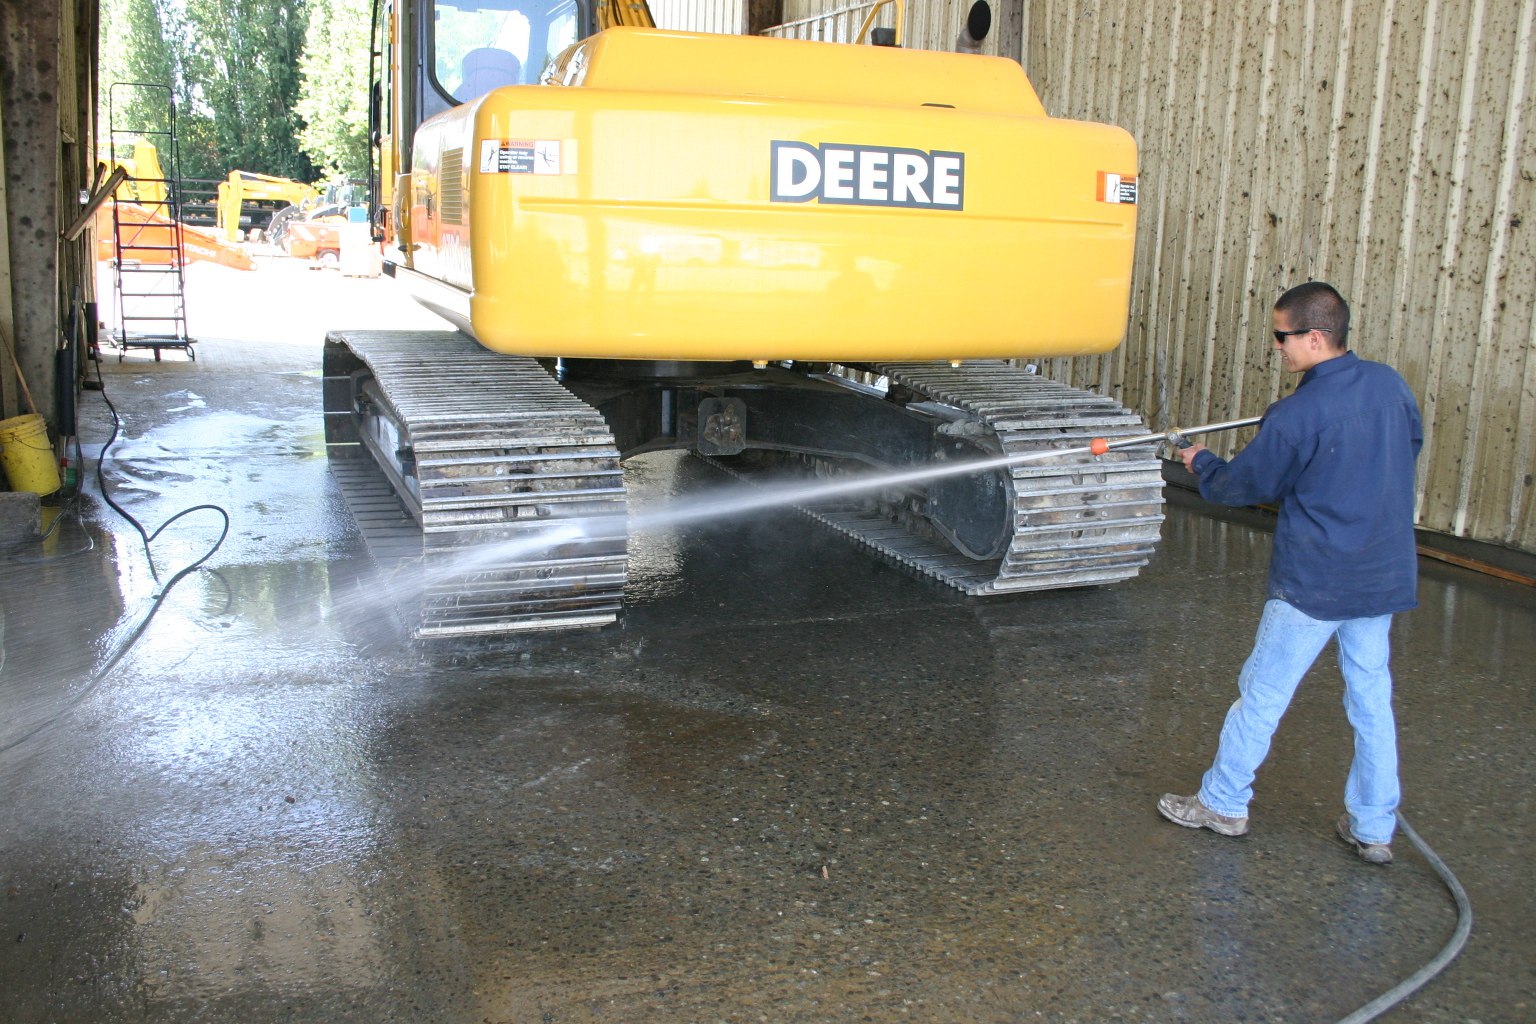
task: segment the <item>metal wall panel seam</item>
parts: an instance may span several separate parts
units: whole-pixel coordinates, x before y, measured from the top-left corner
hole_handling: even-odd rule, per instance
[[[1154,187],[1157,198],[1155,228],[1151,238],[1152,262],[1148,272],[1148,288],[1144,307],[1148,314],[1142,349],[1144,370],[1137,404],[1145,415],[1148,411],[1144,407],[1157,385],[1162,383],[1156,402],[1157,429],[1165,429],[1169,422],[1166,389],[1169,347],[1175,334],[1158,329],[1164,324],[1160,314],[1162,298],[1164,244],[1174,136],[1174,111],[1178,104],[1180,76],[1176,72],[1181,66],[1183,0],[1175,0],[1171,17],[1168,58],[1161,66],[1168,69],[1167,90],[1162,99],[1164,113],[1160,155],[1164,173]],[[1151,60],[1144,60],[1139,82],[1136,123],[1138,131],[1146,124]],[[1145,195],[1145,179],[1138,168],[1139,195]],[[1128,402],[1132,395],[1121,396]],[[1138,230],[1144,230],[1138,222]]]
[[[1068,3],[1065,7],[1065,18],[1069,26],[1070,56],[1066,69],[1068,79],[1062,90],[1062,96],[1069,112],[1065,115],[1077,119],[1094,119],[1094,75],[1091,68],[1096,57],[1095,44],[1099,20],[1093,17],[1095,11],[1088,9],[1077,10],[1077,5]],[[1070,360],[1069,378],[1074,385],[1082,388],[1102,390],[1101,356],[1076,357]]]
[[[1460,76],[1461,86],[1456,133],[1450,175],[1450,197],[1442,243],[1430,348],[1429,377],[1426,383],[1426,395],[1439,396],[1445,365],[1452,354],[1447,336],[1451,329],[1451,294],[1462,241],[1462,219],[1467,193],[1467,163],[1476,86],[1477,64],[1481,54],[1480,39],[1484,0],[1474,0],[1474,15],[1467,35],[1468,51]],[[1435,474],[1437,453],[1434,445],[1439,419],[1452,413],[1446,404],[1436,401],[1435,414],[1424,418],[1424,450],[1429,456],[1429,474]],[[1452,534],[1460,537],[1453,518]],[[1461,451],[1460,460],[1466,460],[1467,452]]]
[[[1183,375],[1186,348],[1193,342],[1183,332],[1191,314],[1190,305],[1194,292],[1194,258],[1197,248],[1193,243],[1196,229],[1195,174],[1182,177],[1180,185],[1184,190],[1185,224],[1182,242],[1184,249],[1180,280],[1180,292],[1173,322],[1176,333],[1169,343],[1172,354],[1171,378],[1175,400],[1182,408],[1181,398],[1184,392]],[[1191,127],[1190,167],[1199,167],[1201,160],[1201,144],[1204,133],[1205,115],[1209,93],[1210,69],[1214,37],[1212,25],[1218,0],[1207,0],[1203,10],[1200,37],[1200,57],[1197,69],[1194,123]],[[1208,337],[1200,342],[1207,349],[1213,341]]]
[[[1030,41],[1032,36],[1033,22],[1032,12],[1035,5],[1033,0],[1009,0],[1021,7],[1018,47],[1021,65],[1025,68],[1026,74],[1031,73],[1029,65],[1032,61],[1032,55],[1030,51]]]
[[[1409,368],[1402,366],[1409,290],[1412,276],[1417,234],[1418,204],[1424,170],[1433,59],[1438,13],[1438,0],[1432,0],[1424,14],[1425,19],[1417,70],[1418,86],[1409,146],[1409,174],[1404,193],[1396,263],[1391,290],[1387,338],[1386,361],[1406,374]],[[1425,491],[1426,473],[1420,470],[1414,520],[1419,521]],[[1421,405],[1430,400],[1428,394],[1420,392]],[[1426,376],[1429,356],[1426,352]]]
[[[1352,46],[1354,10],[1353,0],[1344,0],[1339,20],[1340,30],[1333,76],[1333,103],[1331,108],[1327,166],[1325,174],[1315,265],[1317,278],[1327,280],[1331,271],[1331,241],[1337,189],[1347,93],[1346,83],[1351,70],[1350,59]]]
[[[1227,102],[1223,134],[1226,141],[1221,152],[1217,193],[1219,197],[1215,219],[1216,235],[1214,240],[1212,270],[1207,295],[1209,306],[1205,336],[1203,340],[1204,353],[1197,423],[1212,420],[1211,389],[1219,312],[1219,303],[1228,206],[1233,168],[1234,127],[1237,111],[1240,43],[1243,35],[1236,22],[1231,30],[1231,49],[1228,65]]]
[[[1055,30],[1048,0],[1041,4],[1034,0],[1026,0],[1028,6],[1033,9],[1043,6],[1037,31],[1033,31],[1025,43],[1029,61],[1026,69],[1048,113],[1055,113],[1048,98],[1052,69],[1051,55],[1056,51],[1053,43]]]
[[[1065,39],[1062,51],[1066,57],[1061,63],[1061,72],[1060,93],[1063,109],[1055,115],[1078,118],[1086,116],[1086,111],[1081,111],[1073,101],[1073,72],[1078,63],[1076,19],[1068,13],[1065,17]]]
[[[1248,304],[1259,325],[1251,324],[1245,334],[1245,344],[1252,346],[1252,337],[1263,333],[1263,356],[1255,360],[1264,388],[1252,403],[1242,402],[1240,408],[1256,407],[1273,401],[1283,390],[1283,366],[1274,353],[1268,332],[1270,307],[1282,290],[1298,283],[1296,256],[1304,252],[1304,241],[1299,234],[1303,208],[1315,178],[1312,165],[1318,148],[1312,143],[1312,122],[1305,103],[1313,78],[1316,0],[1305,0],[1297,58],[1275,73],[1272,122],[1266,133],[1281,145],[1294,144],[1294,150],[1285,152],[1280,160],[1265,161],[1272,169],[1276,163],[1290,172],[1288,180],[1278,173],[1271,173],[1263,198],[1271,217],[1270,247],[1266,261],[1270,268],[1270,290],[1251,297]],[[1253,261],[1256,273],[1259,261]]]
[[[1481,449],[1479,435],[1491,381],[1487,381],[1488,367],[1499,347],[1492,334],[1497,314],[1490,302],[1499,290],[1495,273],[1501,263],[1509,225],[1499,222],[1499,208],[1506,198],[1502,186],[1495,189],[1495,203],[1482,284],[1482,297],[1478,312],[1478,329],[1471,353],[1471,373],[1467,390],[1467,421],[1462,429],[1461,464],[1452,517],[1452,531],[1459,537],[1468,536],[1467,511],[1468,493]],[[1485,0],[1478,0],[1468,38],[1474,55],[1468,78],[1475,77],[1482,55]],[[1470,137],[1472,112],[1469,105],[1461,122],[1461,130]],[[1502,159],[1510,159],[1508,130],[1505,126]],[[1458,185],[1467,186],[1466,169],[1458,169]],[[1511,91],[1506,114],[1513,106],[1514,95]],[[1519,81],[1513,81],[1512,88],[1519,88]],[[1472,253],[1457,253],[1469,259]]]
[[[1519,413],[1515,457],[1511,467],[1514,476],[1506,541],[1522,550],[1536,550],[1536,487],[1532,487],[1530,469],[1536,459],[1536,317],[1532,317],[1529,337],[1525,341],[1525,369],[1521,395],[1521,408]]]
[[[1482,276],[1482,298],[1471,365],[1471,385],[1467,398],[1467,419],[1462,440],[1462,461],[1452,528],[1458,536],[1483,537],[1495,536],[1499,529],[1471,509],[1473,478],[1491,451],[1486,439],[1496,430],[1496,421],[1487,416],[1499,416],[1487,400],[1499,390],[1495,375],[1504,349],[1494,328],[1505,320],[1499,313],[1499,289],[1504,279],[1510,229],[1510,209],[1518,156],[1519,130],[1524,104],[1525,80],[1530,59],[1527,49],[1517,49],[1500,133],[1498,184],[1493,184],[1493,211],[1487,220],[1491,225],[1487,259]],[[1504,485],[1515,486],[1511,477],[1494,476],[1477,494],[1492,508]],[[1499,60],[1496,51],[1489,60]],[[1479,41],[1484,36],[1479,25]]]
[[[1145,355],[1156,337],[1152,319],[1155,315],[1155,305],[1137,270],[1144,265],[1145,236],[1147,231],[1143,201],[1148,195],[1144,180],[1140,185],[1136,218],[1136,239],[1125,336],[1119,348],[1120,360],[1116,378],[1121,384],[1120,401],[1130,404],[1132,395],[1145,395],[1150,381],[1152,360]],[[1144,20],[1136,39],[1121,53],[1133,59],[1138,70],[1134,80],[1134,109],[1128,124],[1115,120],[1128,130],[1136,142],[1138,176],[1153,145],[1167,146],[1168,136],[1166,132],[1154,142],[1145,130],[1153,63],[1159,63],[1162,70],[1168,70],[1168,62],[1150,60],[1157,32]],[[1124,33],[1130,17],[1127,0],[1117,3],[1117,15],[1120,32]],[[1161,256],[1161,245],[1155,245],[1151,248],[1155,267]],[[1133,362],[1126,352],[1134,346],[1141,359]],[[1139,410],[1147,417],[1148,412],[1143,401]],[[1134,379],[1139,369],[1141,379]]]
[[[1061,58],[1047,64],[1048,83],[1054,85],[1054,101],[1047,101],[1047,111],[1052,117],[1074,117],[1078,115],[1071,91],[1072,83],[1072,71],[1076,63],[1076,36],[1074,20],[1067,14],[1057,14],[1069,4],[1056,5],[1047,0],[1047,31],[1045,51],[1053,57]],[[1048,364],[1050,377],[1075,386],[1082,386],[1082,377],[1073,359],[1053,359]],[[1049,83],[1058,73],[1061,77],[1059,82]],[[1065,19],[1064,29],[1060,24]]]
[[[1120,108],[1128,77],[1117,73],[1120,66],[1118,59],[1126,54],[1124,8],[1117,4],[1112,7],[1108,26],[1104,25],[1103,7],[1098,18],[1097,72],[1094,76],[1094,110],[1100,109],[1099,96],[1103,97],[1103,120],[1108,124],[1122,124]],[[1120,343],[1101,355],[1098,370],[1100,393],[1123,401],[1126,393],[1126,335],[1121,335]],[[1126,312],[1126,330],[1130,328],[1130,320],[1137,309],[1137,293],[1135,289],[1135,273],[1133,269]],[[1140,150],[1141,140],[1138,136],[1137,170],[1141,165]],[[1141,221],[1141,206],[1136,207],[1137,222]],[[1140,85],[1140,71],[1135,79]]]
[[[1291,113],[1299,142],[1300,158],[1305,174],[1298,187],[1286,190],[1282,195],[1288,202],[1285,213],[1280,220],[1281,279],[1275,283],[1288,288],[1303,278],[1315,278],[1308,223],[1314,203],[1313,187],[1320,175],[1314,172],[1314,164],[1321,159],[1325,168],[1327,144],[1330,138],[1329,124],[1314,125],[1309,102],[1311,91],[1315,89],[1317,54],[1312,42],[1316,38],[1317,0],[1306,0],[1299,44],[1299,76],[1290,79],[1295,93],[1290,102],[1281,102],[1280,110]],[[1270,394],[1277,394],[1280,376],[1278,361],[1271,355],[1268,364],[1271,379]],[[1282,122],[1278,130],[1280,138],[1289,138],[1288,122]],[[1321,127],[1323,146],[1316,145],[1315,130]],[[1282,259],[1286,254],[1292,259],[1288,266]],[[1270,297],[1271,301],[1280,293],[1276,291]]]
[[[1097,72],[1093,77],[1092,110],[1103,110],[1103,114],[1095,117],[1110,124],[1121,125],[1120,109],[1123,81],[1118,72],[1119,66],[1118,57],[1125,53],[1124,38],[1124,8],[1123,3],[1101,6],[1097,19],[1098,57],[1096,62]],[[1123,334],[1121,343],[1099,357],[1100,394],[1123,400],[1125,396],[1124,384],[1129,346]],[[1136,306],[1133,269],[1132,286],[1127,321],[1127,328]],[[1106,31],[1103,13],[1107,7],[1116,10]],[[1138,206],[1135,214],[1139,221],[1142,208]],[[1101,106],[1097,98],[1100,93],[1105,97]],[[1138,138],[1142,121],[1136,121]]]
[[[1078,72],[1084,61],[1082,52],[1087,45],[1083,39],[1076,5],[1068,1],[1056,5],[1055,20],[1064,27],[1065,59],[1060,61],[1056,70],[1061,77],[1059,87],[1061,106],[1059,111],[1053,111],[1053,115],[1076,119],[1088,118],[1091,104],[1078,95],[1077,90],[1084,76]],[[1065,359],[1061,361],[1063,379],[1080,388],[1092,388],[1093,374],[1091,370],[1092,357]]]
[[[1249,333],[1252,328],[1255,302],[1255,275],[1261,259],[1261,226],[1268,204],[1268,195],[1270,155],[1268,151],[1269,129],[1274,107],[1272,94],[1276,89],[1275,53],[1278,31],[1279,0],[1271,0],[1266,24],[1260,78],[1258,121],[1253,142],[1253,151],[1256,157],[1249,195],[1248,228],[1237,327],[1237,342],[1233,347],[1231,391],[1238,408],[1248,406],[1244,390],[1247,378],[1247,366],[1254,347]]]
[[[1366,289],[1366,273],[1370,263],[1370,246],[1377,176],[1380,159],[1382,130],[1387,96],[1387,74],[1390,67],[1392,32],[1394,21],[1394,0],[1387,0],[1381,15],[1381,25],[1377,41],[1376,64],[1377,68],[1365,160],[1365,178],[1362,186],[1352,279],[1348,298],[1357,303],[1362,300]],[[1431,9],[1438,5],[1438,0],[1429,0]]]
[[[1524,0],[1516,36],[1515,64],[1510,77],[1510,93],[1503,130],[1503,142],[1493,218],[1493,235],[1484,278],[1484,287],[1474,360],[1468,422],[1463,447],[1468,454],[1483,448],[1488,432],[1482,422],[1487,392],[1491,391],[1490,369],[1496,362],[1494,355],[1497,345],[1493,332],[1499,292],[1506,270],[1505,263],[1509,241],[1512,200],[1519,161],[1520,127],[1524,119],[1526,88],[1531,63],[1532,23],[1536,2]],[[1472,478],[1476,460],[1469,457],[1463,463],[1453,528],[1458,535],[1464,530],[1471,500]],[[1512,490],[1518,494],[1519,486],[1511,480]],[[1515,529],[1512,520],[1507,529]]]

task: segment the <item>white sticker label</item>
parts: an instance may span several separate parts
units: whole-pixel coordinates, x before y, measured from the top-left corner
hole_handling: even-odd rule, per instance
[[[1098,199],[1106,203],[1133,205],[1137,204],[1137,178],[1105,172],[1100,172],[1099,177]]]
[[[558,175],[562,173],[562,143],[557,140],[484,139],[481,145],[479,168],[481,174],[501,173]]]

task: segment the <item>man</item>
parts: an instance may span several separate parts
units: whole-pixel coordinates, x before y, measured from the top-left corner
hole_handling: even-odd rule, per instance
[[[1214,761],[1194,796],[1163,795],[1157,809],[1174,823],[1234,837],[1246,834],[1253,780],[1298,684],[1329,639],[1336,636],[1345,689],[1345,708],[1356,738],[1337,832],[1366,862],[1389,864],[1399,790],[1389,657],[1391,615],[1416,607],[1416,555],[1413,529],[1415,461],[1423,441],[1418,405],[1402,377],[1389,366],[1361,360],[1346,348],[1350,309],[1334,287],[1313,281],[1284,292],[1272,310],[1275,344],[1286,371],[1303,375],[1295,392],[1268,407],[1256,437],[1229,463],[1197,444],[1181,451],[1185,466],[1198,476],[1203,498],[1224,505],[1278,504],[1279,509],[1268,579],[1268,593],[1254,647],[1238,678],[1239,697],[1227,714]]]

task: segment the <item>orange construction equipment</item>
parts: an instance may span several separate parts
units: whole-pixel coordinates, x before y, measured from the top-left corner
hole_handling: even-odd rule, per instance
[[[124,240],[141,252],[140,261],[169,264],[177,261],[173,222],[153,210],[138,204],[118,200],[116,204],[118,222],[125,236]],[[239,270],[255,270],[255,263],[244,250],[224,243],[214,235],[187,225],[181,225],[181,263],[202,260],[213,262]],[[111,210],[104,204],[97,216],[97,243],[98,261],[116,258]]]
[[[296,258],[312,259],[322,266],[337,266],[340,260],[340,220],[331,219],[323,221],[299,221],[290,225],[285,233],[284,247],[289,255]]]

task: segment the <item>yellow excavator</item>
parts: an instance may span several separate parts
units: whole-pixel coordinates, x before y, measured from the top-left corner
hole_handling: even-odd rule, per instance
[[[216,225],[228,241],[238,241],[244,229],[264,230],[274,214],[291,206],[300,208],[318,202],[321,192],[316,187],[290,179],[235,169],[217,186],[216,209]]]
[[[132,156],[121,160],[111,159],[104,161],[103,171],[107,175],[120,166],[127,174],[127,178],[116,190],[114,198],[120,201],[156,205],[163,204],[167,197],[167,179],[159,161],[157,147],[145,139],[135,139],[132,143]]]
[[[1140,418],[1111,399],[1046,380],[1018,361],[1106,352],[1120,342],[1126,325],[1135,227],[1137,148],[1120,128],[1049,117],[1018,62],[984,55],[904,49],[888,28],[880,46],[657,31],[644,4],[580,0],[376,0],[373,129],[376,170],[374,224],[388,273],[458,329],[438,332],[331,331],[325,347],[326,426],[334,467],[371,547],[421,565],[415,631],[430,637],[602,625],[619,614],[626,571],[624,457],[662,449],[688,449],[743,477],[820,479],[972,461],[979,471],[884,486],[877,493],[809,502],[803,511],[893,560],[975,596],[1104,583],[1132,577],[1151,555],[1162,517],[1160,464],[1151,448],[1008,464],[1014,456],[1146,433]],[[968,23],[972,43],[985,34],[988,10],[978,3]]]

